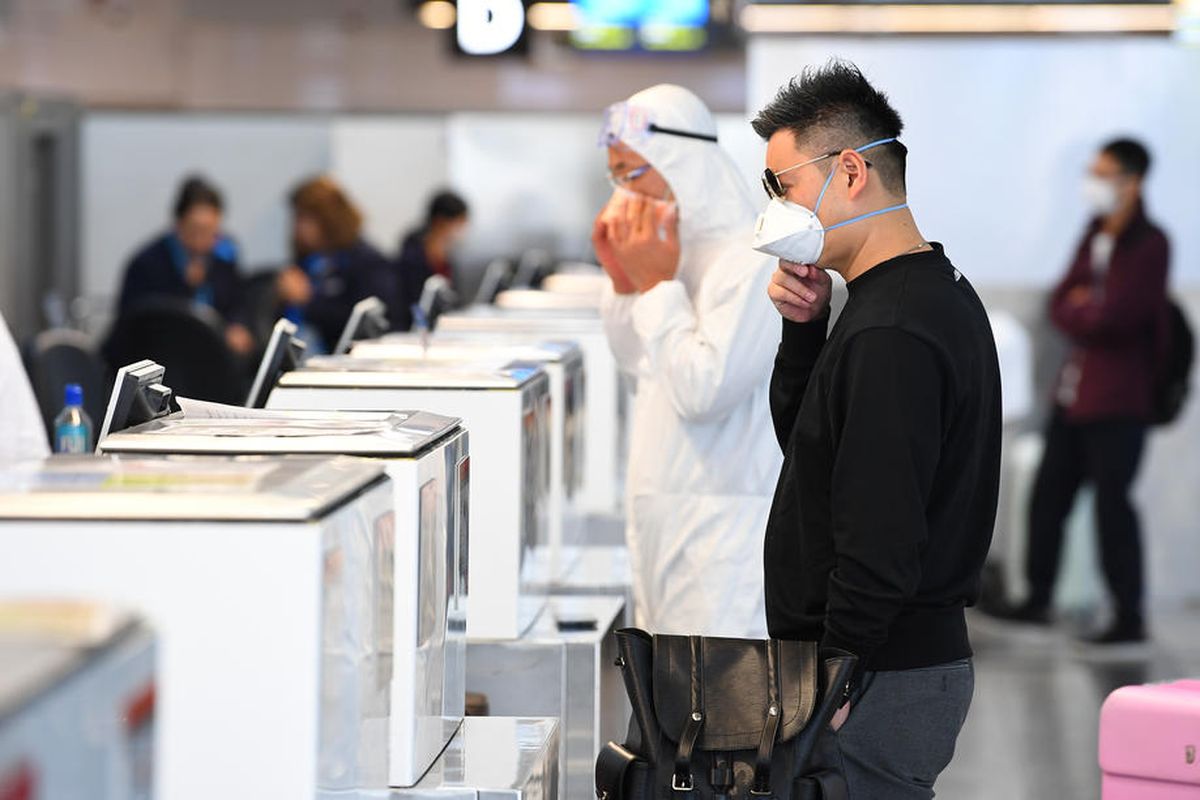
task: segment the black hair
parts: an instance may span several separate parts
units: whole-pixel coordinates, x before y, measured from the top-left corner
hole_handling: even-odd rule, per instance
[[[817,155],[854,148],[882,139],[899,137],[903,129],[902,119],[884,93],[873,87],[854,63],[833,58],[823,66],[805,68],[800,75],[790,80],[758,114],[751,123],[756,133],[766,141],[781,130],[788,130],[796,137],[797,144],[804,143]],[[899,141],[872,149],[862,155],[876,168],[884,186],[893,191],[903,193],[905,185],[906,149]]]
[[[446,220],[453,220],[461,218],[468,214],[468,206],[461,196],[451,190],[442,190],[435,194],[430,201],[428,208],[425,226],[428,230],[436,222]]]
[[[1104,145],[1101,152],[1110,156],[1118,162],[1124,172],[1142,178],[1148,173],[1151,165],[1151,156],[1147,148],[1139,141],[1129,138],[1120,138],[1111,141]]]
[[[176,221],[182,220],[193,207],[204,205],[211,206],[220,212],[224,209],[222,197],[217,189],[200,176],[193,175],[186,178],[180,185],[173,208],[174,217]]]

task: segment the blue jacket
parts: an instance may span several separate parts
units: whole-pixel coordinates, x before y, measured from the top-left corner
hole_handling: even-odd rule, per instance
[[[126,268],[119,300],[119,313],[123,314],[139,302],[152,297],[169,297],[182,299],[209,306],[228,321],[236,320],[240,315],[241,281],[235,253],[227,239],[208,259],[206,281],[194,290],[186,282],[184,275],[187,264],[187,256],[174,233],[167,233],[150,242],[135,254]]]
[[[354,304],[373,295],[389,306],[389,316],[395,317],[396,283],[391,263],[377,250],[365,241],[360,240],[351,247],[330,253],[314,254],[300,260],[299,266],[307,272],[313,285],[313,298],[304,308],[287,308],[285,314],[294,322],[308,324],[315,328],[328,347],[337,341],[349,317]]]

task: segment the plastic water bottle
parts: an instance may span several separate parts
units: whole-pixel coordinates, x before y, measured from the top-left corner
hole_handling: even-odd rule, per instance
[[[86,454],[92,452],[92,422],[83,408],[83,391],[79,384],[67,384],[65,388],[65,407],[55,419],[54,449],[56,453]]]

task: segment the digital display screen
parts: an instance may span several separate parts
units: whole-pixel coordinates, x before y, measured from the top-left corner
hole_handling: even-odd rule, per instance
[[[571,35],[572,44],[582,49],[603,50],[627,50],[636,49],[670,51],[690,51],[702,49],[708,42],[708,25],[710,21],[709,0],[571,0],[579,15],[580,25]]]

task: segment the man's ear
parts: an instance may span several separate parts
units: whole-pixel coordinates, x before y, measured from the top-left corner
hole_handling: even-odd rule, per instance
[[[855,151],[851,150],[843,152],[839,157],[840,166],[847,176],[848,186],[849,199],[856,199],[865,188],[868,183],[868,169],[866,163],[861,154]]]

